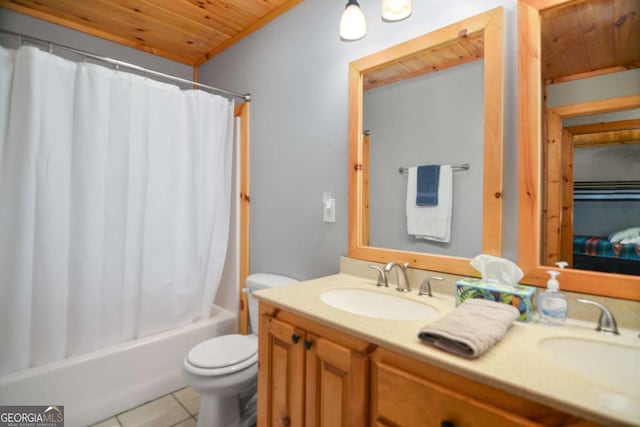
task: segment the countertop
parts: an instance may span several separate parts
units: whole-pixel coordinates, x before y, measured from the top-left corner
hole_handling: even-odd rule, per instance
[[[450,354],[422,343],[416,336],[420,328],[436,320],[392,320],[367,317],[349,313],[335,308],[323,302],[319,297],[323,292],[338,288],[366,289],[404,297],[427,304],[439,310],[441,318],[456,307],[452,296],[437,294],[432,297],[418,296],[416,291],[400,294],[391,284],[389,288],[376,287],[374,282],[364,278],[343,274],[338,274],[281,287],[261,290],[253,294],[258,300],[292,312],[384,347],[478,381],[599,423],[610,425],[625,425],[640,426],[640,383],[635,394],[625,394],[606,388],[556,364],[538,349],[538,343],[546,338],[559,337],[569,337],[607,342],[615,344],[640,348],[640,339],[637,332],[622,328],[619,336],[600,334],[594,330],[595,324],[570,320],[565,326],[557,327],[531,323],[515,322],[502,340],[480,358],[471,360]],[[633,366],[627,366],[631,370],[640,370],[640,360]]]

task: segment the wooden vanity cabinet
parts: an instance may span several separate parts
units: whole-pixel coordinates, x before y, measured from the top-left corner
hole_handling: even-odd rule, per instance
[[[465,427],[470,426],[478,427],[553,426],[579,426],[586,427],[595,425],[571,415],[469,379],[383,348],[378,348],[371,356],[371,413],[373,426],[386,426],[420,427],[427,426]]]
[[[596,425],[571,415],[453,373],[449,371],[375,345],[261,302],[260,307],[258,389],[258,427],[287,426],[316,426],[347,427],[370,426],[409,427],[467,427],[553,426],[592,427]]]
[[[258,393],[258,426],[266,426],[368,426],[369,360],[368,356],[369,344],[363,341],[337,332],[295,315],[261,304],[259,344]]]

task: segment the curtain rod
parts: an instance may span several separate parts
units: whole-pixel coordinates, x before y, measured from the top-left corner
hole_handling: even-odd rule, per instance
[[[2,29],[0,29],[0,33],[16,36],[20,40],[25,39],[30,41],[44,44],[49,46],[49,52],[51,52],[54,46],[59,49],[77,54],[114,65],[128,68],[148,74],[187,84],[194,85],[206,89],[240,98],[247,102],[251,101],[251,94],[248,93],[244,94],[224,89],[214,87],[194,81],[152,70],[133,64],[107,57],[94,54],[86,51],[73,48],[63,45],[34,37]]]

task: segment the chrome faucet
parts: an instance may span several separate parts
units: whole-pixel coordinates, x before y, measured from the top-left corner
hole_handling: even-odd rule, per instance
[[[407,269],[410,263],[406,262],[404,264],[400,264],[394,261],[390,261],[384,268],[384,272],[387,273],[391,272],[394,267],[396,267],[400,270],[397,273],[397,286],[396,290],[403,292],[411,292],[411,287],[409,282]]]
[[[431,280],[436,280],[440,281],[444,280],[444,278],[437,276],[433,276],[435,277],[429,277],[425,279],[422,283],[418,293],[419,296],[426,295],[432,297],[431,282]]]
[[[591,300],[585,299],[577,299],[576,301],[580,303],[591,305],[595,306],[601,309],[601,313],[596,330],[597,331],[604,333],[619,335],[616,321],[612,313],[607,307],[600,303]]]

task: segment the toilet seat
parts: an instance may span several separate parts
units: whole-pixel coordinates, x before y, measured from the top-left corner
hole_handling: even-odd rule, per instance
[[[258,358],[257,349],[258,351],[257,339],[252,336],[245,336],[237,334],[231,334],[212,338],[193,347],[185,358],[184,363],[185,369],[197,375],[214,376],[226,375],[246,368],[256,363]]]

